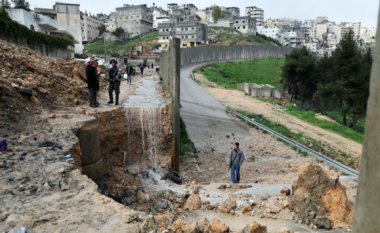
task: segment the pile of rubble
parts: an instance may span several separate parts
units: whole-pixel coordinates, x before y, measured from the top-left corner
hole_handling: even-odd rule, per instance
[[[85,63],[69,58],[61,59],[57,59],[45,56],[29,48],[16,45],[0,40],[0,97],[3,111],[1,116],[16,121],[23,115],[37,114],[41,112],[40,106],[46,110],[50,109],[64,109],[67,107],[77,106],[86,103],[88,98],[88,92],[87,85],[85,81]],[[104,65],[97,69],[104,74],[109,70]],[[104,88],[106,81],[103,75],[100,81],[101,88]]]

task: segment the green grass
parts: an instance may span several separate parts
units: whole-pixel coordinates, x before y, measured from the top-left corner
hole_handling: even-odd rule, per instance
[[[212,35],[216,35],[217,37],[217,44],[220,44],[227,41],[231,41],[233,42],[229,45],[234,45],[238,43],[239,42],[246,42],[259,44],[264,45],[272,46],[272,44],[268,41],[259,36],[245,35],[233,28],[223,27],[209,27],[209,36]]]
[[[118,41],[107,41],[107,54],[110,55],[116,52],[120,52],[125,53],[129,51],[134,45],[136,43],[142,42],[145,41],[145,35],[140,35],[130,39],[126,42]],[[90,44],[84,45],[84,49],[89,53],[99,55],[105,55],[105,47],[103,39],[100,39],[95,41],[95,42]],[[146,40],[158,40],[158,32],[156,31],[154,32],[150,32],[146,34]]]
[[[330,147],[325,143],[303,135],[302,133],[295,133],[291,132],[287,127],[283,125],[269,120],[264,117],[260,123],[261,124],[287,137],[304,145],[341,163],[354,169],[358,169],[360,162],[360,158],[356,158],[349,155],[341,151],[334,148]],[[250,118],[258,118],[257,114],[241,110],[236,110],[237,111]],[[294,150],[296,150],[295,146],[290,147]],[[301,153],[305,156],[308,155],[304,152]],[[257,127],[255,126],[247,123],[253,127]],[[284,142],[284,144],[289,145],[288,143]],[[279,141],[283,141],[280,138]],[[234,110],[234,109],[229,108],[229,109]]]
[[[209,81],[214,82],[219,86],[225,86],[229,89],[237,89],[237,84],[242,83],[246,83],[269,84],[275,86],[276,88],[280,87],[280,83],[278,81],[281,77],[281,71],[280,67],[284,64],[286,58],[265,58],[263,59],[255,59],[242,61],[221,63],[215,64],[210,65],[197,70],[196,72],[203,74]]]
[[[196,155],[193,156],[196,156],[197,155],[197,151],[194,145],[194,144],[189,137],[187,133],[186,126],[181,117],[180,119],[180,155],[184,156],[186,152],[192,152]]]

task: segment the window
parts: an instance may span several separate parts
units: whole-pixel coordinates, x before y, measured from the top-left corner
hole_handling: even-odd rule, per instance
[[[183,47],[187,47],[187,44],[183,44]]]
[[[139,16],[136,17],[139,18]]]
[[[185,28],[185,30],[188,30],[188,28]]]
[[[34,31],[34,25],[30,25],[30,29]]]
[[[133,16],[131,16],[131,19],[133,19]]]
[[[168,45],[165,45],[165,47],[168,47]]]
[[[194,38],[194,36],[191,37]]]
[[[235,21],[235,23],[238,23],[238,21]]]
[[[172,26],[175,26],[175,23],[172,23]]]
[[[245,21],[242,22],[245,23]]]
[[[184,36],[181,36],[181,38],[184,38]]]
[[[169,31],[169,29],[166,29],[166,31]]]
[[[188,36],[184,37],[187,38],[188,38]]]
[[[245,29],[245,26],[243,26],[243,29]]]
[[[166,39],[169,39],[169,37],[166,37]]]
[[[240,29],[240,27],[237,28]]]
[[[193,30],[195,30],[195,28],[190,29]]]
[[[128,19],[128,17],[125,18]]]
[[[181,28],[182,32],[184,29],[185,28]]]

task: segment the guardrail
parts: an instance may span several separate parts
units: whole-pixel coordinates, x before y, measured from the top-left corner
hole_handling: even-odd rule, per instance
[[[250,123],[258,127],[260,131],[261,130],[264,130],[269,133],[275,136],[276,140],[279,138],[284,141],[292,145],[297,147],[297,152],[299,152],[299,150],[303,151],[320,159],[324,161],[342,171],[345,173],[357,178],[359,177],[359,172],[336,161],[311,149],[297,142],[292,140],[261,124],[249,118],[238,112],[227,109],[226,108],[226,112],[234,113],[236,117],[238,117],[245,121]]]

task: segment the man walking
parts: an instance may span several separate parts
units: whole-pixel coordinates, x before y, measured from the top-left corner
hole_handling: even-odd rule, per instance
[[[131,86],[131,79],[133,78],[131,78],[133,70],[132,66],[131,66],[129,62],[128,65],[126,69],[127,77],[127,84],[129,83]]]
[[[89,91],[89,95],[90,107],[97,108],[95,107],[99,107],[99,105],[97,105],[96,94],[97,96],[97,91],[96,91],[98,83],[97,78],[97,72],[96,68],[97,66],[97,62],[93,61],[93,62],[88,64],[86,67],[86,74],[88,87]]]
[[[115,65],[117,65],[117,61],[114,59],[113,58],[110,62],[112,65],[107,74],[107,79],[109,82],[109,95],[110,101],[106,103],[110,104],[114,103],[113,100],[113,91],[115,91],[116,96],[116,100],[115,105],[118,105],[119,103],[119,99],[120,87],[122,70],[118,67]]]
[[[231,174],[232,182],[235,183],[239,183],[240,181],[240,168],[244,161],[244,156],[243,151],[239,148],[239,144],[237,141],[234,145],[234,149],[231,151],[230,162]],[[235,173],[236,171],[236,175],[235,177]]]
[[[141,72],[141,76],[143,76],[143,72],[144,68],[142,64],[140,67]]]

